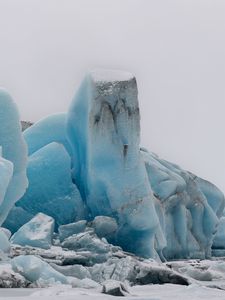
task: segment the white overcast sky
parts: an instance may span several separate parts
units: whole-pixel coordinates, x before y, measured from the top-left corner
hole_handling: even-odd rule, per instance
[[[67,110],[72,97],[87,70],[98,67],[120,69],[130,71],[136,75],[139,88],[139,98],[141,110],[142,145],[166,159],[179,164],[183,167],[215,183],[225,192],[225,18],[225,0],[0,0],[0,85],[11,93],[18,105],[23,119],[35,121],[49,114]]]

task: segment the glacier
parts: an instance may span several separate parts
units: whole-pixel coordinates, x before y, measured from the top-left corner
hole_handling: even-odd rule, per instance
[[[102,70],[92,72],[86,76],[74,98],[68,113],[67,132],[72,150],[72,161],[73,177],[89,210],[90,218],[103,215],[115,218],[118,224],[118,228],[114,242],[126,250],[145,257],[158,257],[162,260],[174,258],[201,258],[210,257],[213,240],[225,203],[224,195],[212,184],[182,169],[177,165],[164,161],[152,153],[140,148],[140,117],[137,97],[138,93],[135,79],[130,73]]]
[[[224,242],[225,230],[224,213],[225,199],[223,194],[216,186],[145,149],[140,147],[140,115],[138,101],[138,91],[135,77],[127,72],[104,70],[94,70],[85,77],[73,99],[68,112],[49,116],[28,127],[22,134],[17,108],[7,93],[0,92],[0,225],[11,230],[12,238],[3,227],[0,231],[0,248],[15,272],[24,277],[23,284],[42,283],[51,284],[51,280],[74,285],[92,286],[107,280],[127,280],[132,284],[140,284],[172,282],[172,277],[183,284],[188,284],[187,279],[179,277],[167,268],[160,268],[162,262],[172,259],[211,258],[212,250],[225,249]],[[37,266],[33,273],[32,264]],[[159,265],[152,267],[156,260]],[[80,282],[86,278],[91,281]],[[77,280],[71,281],[71,276]],[[29,183],[27,188],[27,176]],[[33,274],[31,279],[29,272]]]
[[[22,134],[20,120],[18,110],[10,95],[4,90],[0,90],[0,147],[1,151],[0,166],[1,175],[0,180],[0,225],[4,222],[13,205],[22,197],[26,190],[28,183],[26,174],[27,158],[27,147]]]

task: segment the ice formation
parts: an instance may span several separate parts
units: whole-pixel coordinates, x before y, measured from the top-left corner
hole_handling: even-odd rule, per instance
[[[62,144],[54,142],[43,147],[29,156],[27,171],[29,182],[29,186],[25,194],[17,203],[17,207],[22,207],[27,212],[35,216],[39,211],[55,218],[56,226],[63,224],[66,224],[84,218],[85,214],[85,209],[79,192],[75,184],[73,184],[71,176],[71,161],[70,157]]]
[[[92,217],[99,215],[113,216],[118,220],[119,226],[118,243],[125,249],[140,255],[155,257],[154,238],[159,226],[159,221],[156,213],[152,191],[148,179],[146,169],[139,150],[140,134],[140,119],[137,95],[137,87],[135,78],[131,74],[112,71],[97,71],[89,74],[82,83],[73,101],[69,111],[67,124],[69,140],[72,148],[73,175],[82,196],[90,211]],[[159,248],[161,242],[159,239]]]
[[[26,142],[28,146],[28,154],[30,155],[45,146],[53,142],[57,142],[58,143],[63,144],[69,154],[71,151],[70,145],[67,139],[66,130],[66,120],[67,116],[66,113],[57,113],[59,114],[54,114],[42,119],[36,123],[29,127],[24,131],[24,137]]]
[[[213,239],[220,217],[224,207],[224,195],[212,184],[188,172],[183,170],[178,166],[158,158],[157,156],[142,149],[141,153],[143,155],[150,182],[155,196],[157,200],[158,213],[162,230],[163,231],[167,241],[166,247],[163,249],[163,253],[166,258],[203,258],[211,256],[211,250]]]
[[[51,247],[54,229],[54,219],[42,213],[39,213],[27,223],[22,226],[11,238],[11,242],[14,244],[25,246],[40,247],[39,248],[47,249]]]
[[[18,111],[16,106],[9,94],[3,90],[0,90],[0,143],[1,153],[3,158],[0,158],[0,170],[1,174],[0,181],[0,225],[4,222],[11,208],[12,208],[16,201],[20,199],[23,195],[26,189],[28,184],[26,174],[27,152],[27,148],[23,137],[21,131],[21,126]]]
[[[56,271],[66,275],[77,274],[79,280],[83,280],[82,276],[86,276],[91,280],[102,282],[109,279],[122,280],[120,276],[112,270],[122,270],[125,278],[132,282],[140,284],[159,280],[160,269],[156,271],[137,263],[121,249],[128,251],[145,258],[154,258],[160,260],[179,258],[200,258],[211,257],[211,247],[223,249],[224,230],[225,226],[222,216],[225,203],[224,195],[212,184],[140,147],[140,117],[138,104],[136,79],[129,73],[114,71],[102,71],[96,70],[86,76],[72,102],[69,112],[50,116],[41,120],[24,131],[24,137],[28,147],[29,155],[27,167],[29,186],[25,194],[26,184],[26,148],[21,132],[17,111],[9,96],[5,92],[0,92],[0,144],[2,151],[0,158],[0,222],[13,233],[11,248],[15,249],[15,256],[20,251],[40,256],[44,259],[54,257],[52,264]],[[21,267],[25,270],[23,276],[30,280],[26,275],[34,261],[37,266],[37,280],[43,279],[42,268],[50,275],[58,277],[46,265],[32,257],[19,257],[13,261],[15,271]],[[55,244],[64,249],[54,256]],[[8,239],[2,230],[1,239]],[[134,271],[136,267],[142,270],[138,274]],[[54,220],[55,221],[54,238],[52,242]],[[132,279],[135,273],[139,279]],[[167,273],[169,283],[171,274]],[[84,271],[83,266],[90,268]]]

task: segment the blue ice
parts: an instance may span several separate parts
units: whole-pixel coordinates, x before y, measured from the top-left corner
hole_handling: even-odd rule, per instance
[[[28,162],[27,173],[29,181],[29,186],[24,196],[17,202],[17,206],[22,207],[27,212],[33,215],[41,212],[54,218],[56,223],[56,227],[62,224],[70,223],[85,218],[85,208],[78,189],[72,181],[71,174],[71,159],[63,145],[55,142],[53,142],[43,147],[31,155]]]
[[[10,240],[13,244],[17,244],[23,246],[28,246],[41,248],[45,249],[49,249],[52,245],[52,241],[54,229],[54,219],[42,213],[39,213],[27,223],[20,227],[20,229],[12,236]]]
[[[92,217],[103,215],[115,217],[119,223],[118,243],[125,249],[144,256],[155,256],[154,243],[155,234],[159,226],[159,222],[154,205],[153,194],[148,179],[146,169],[139,150],[140,136],[140,117],[138,104],[136,79],[128,72],[107,71],[94,71],[86,76],[73,100],[68,113],[67,129],[72,151],[73,175],[82,196],[90,211]]]
[[[56,114],[50,115],[33,124],[33,125],[25,130],[23,134],[26,142],[28,146],[28,152],[29,156],[38,150],[47,145],[53,142],[56,142],[64,145],[64,146],[69,154],[71,151],[70,145],[67,139],[66,132],[66,117],[67,117],[66,113],[60,113]]]
[[[4,222],[10,210],[19,198],[20,199],[23,195],[27,187],[28,183],[26,174],[27,156],[27,147],[21,132],[21,126],[19,118],[19,114],[16,105],[13,101],[10,95],[4,90],[0,90],[0,142],[1,154],[4,159],[1,158],[0,165],[1,176],[0,181],[0,225]]]

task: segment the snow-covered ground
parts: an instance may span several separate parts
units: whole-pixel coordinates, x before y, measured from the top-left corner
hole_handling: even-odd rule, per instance
[[[191,280],[192,284],[188,286],[178,285],[173,284],[136,286],[129,288],[129,294],[125,297],[117,297],[115,299],[164,300],[162,299],[171,300],[179,299],[184,300],[196,300],[201,299],[208,300],[225,299],[225,264],[224,257],[220,259],[210,260],[196,260],[176,261],[167,263],[172,269],[176,270],[186,276]],[[40,289],[35,288],[31,289],[0,289],[0,300],[20,300],[37,299],[50,300],[54,299],[65,300],[89,300],[93,299],[100,300],[111,299],[115,298],[114,296],[106,295],[101,293],[101,288],[90,289],[72,288],[66,285],[58,285],[53,287]]]
[[[145,300],[164,300],[162,299],[171,300],[177,299],[188,300],[208,299],[213,300],[219,299],[221,300],[225,298],[225,291],[213,288],[209,288],[195,284],[188,286],[184,286],[168,284],[163,285],[159,285],[137,286],[130,289],[130,296],[126,297],[117,297],[101,294],[97,291],[88,290],[82,289],[74,289],[63,286],[64,287],[58,287],[38,290],[36,289],[2,289],[0,292],[0,299],[15,300],[42,299],[47,300],[57,299],[62,300],[89,300],[94,299],[98,300],[113,299],[129,299],[136,300],[134,299]]]

